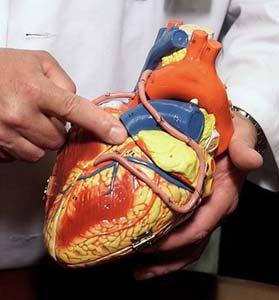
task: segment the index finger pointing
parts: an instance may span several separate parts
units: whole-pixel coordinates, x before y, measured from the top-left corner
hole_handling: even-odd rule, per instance
[[[41,96],[39,100],[39,108],[44,112],[53,116],[64,119],[81,127],[90,131],[104,141],[109,143],[116,144],[122,143],[127,136],[126,130],[121,123],[110,114],[100,109],[88,100],[82,97],[60,88],[45,78],[42,85]]]

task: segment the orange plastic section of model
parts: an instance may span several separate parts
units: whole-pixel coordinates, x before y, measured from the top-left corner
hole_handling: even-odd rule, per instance
[[[167,24],[166,26],[168,30],[175,26],[180,27],[178,26],[184,25],[184,21],[176,19],[170,19]]]
[[[213,113],[216,118],[216,128],[220,135],[220,144],[216,153],[217,154],[224,152],[227,148],[231,137],[233,133],[233,128],[230,110],[230,105],[227,96],[225,87],[219,78],[216,71],[215,62],[218,54],[221,49],[221,44],[217,41],[213,40],[209,40],[206,32],[199,30],[195,30],[193,35],[185,57],[182,61],[176,62],[163,67],[159,67],[152,73],[147,82],[146,88],[146,92],[150,99],[179,99],[189,101],[194,98],[197,98],[199,102],[199,107],[205,108],[209,113]]]

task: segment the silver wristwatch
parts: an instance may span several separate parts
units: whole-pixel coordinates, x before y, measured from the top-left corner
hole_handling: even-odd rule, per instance
[[[255,150],[260,154],[263,156],[264,153],[267,146],[267,140],[263,130],[256,120],[248,113],[242,109],[236,106],[232,105],[231,110],[232,111],[234,111],[240,113],[242,116],[251,121],[255,128],[257,133],[257,143],[255,147]]]

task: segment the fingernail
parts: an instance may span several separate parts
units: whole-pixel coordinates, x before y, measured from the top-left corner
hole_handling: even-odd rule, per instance
[[[151,272],[138,272],[140,273],[135,273],[135,276],[136,280],[145,280],[150,279],[156,276],[155,273]]]
[[[115,144],[120,144],[124,142],[127,137],[127,133],[124,127],[123,126],[115,125],[110,129],[109,136],[110,141]]]

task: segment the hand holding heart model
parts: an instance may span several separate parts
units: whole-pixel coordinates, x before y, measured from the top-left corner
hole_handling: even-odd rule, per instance
[[[201,30],[193,30],[190,41],[186,26],[180,21],[170,21],[166,27],[160,29],[154,44],[149,53],[136,87],[133,92],[121,93],[112,93],[101,96],[93,101],[118,118],[125,126],[129,136],[122,145],[110,145],[102,143],[86,130],[72,126],[66,143],[59,153],[46,190],[46,199],[45,241],[50,255],[61,264],[70,267],[90,266],[121,257],[163,236],[170,230],[190,217],[203,199],[211,194],[213,189],[215,163],[213,158],[226,150],[233,132],[230,106],[225,89],[216,72],[215,61],[221,47],[220,43],[208,37],[208,32]],[[109,106],[112,100],[114,104],[117,98],[118,105]]]

